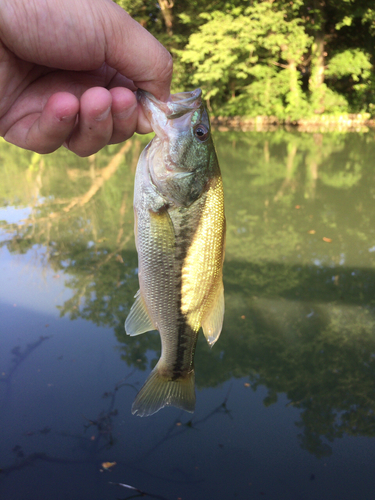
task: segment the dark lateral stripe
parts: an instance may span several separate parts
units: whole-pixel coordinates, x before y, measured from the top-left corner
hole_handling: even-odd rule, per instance
[[[205,200],[200,200],[188,209],[179,209],[180,217],[176,217],[175,221],[176,245],[176,252],[175,257],[178,264],[178,271],[176,276],[177,288],[177,309],[179,312],[177,322],[177,341],[176,358],[173,367],[173,379],[179,378],[182,374],[183,369],[187,370],[185,364],[186,351],[193,341],[189,338],[194,334],[187,322],[186,315],[183,314],[181,309],[182,305],[182,269],[189,249],[199,225],[202,212],[201,208],[201,204]],[[188,359],[192,359],[190,355]]]
[[[187,340],[186,335],[188,327],[186,320],[186,316],[181,312],[182,298],[181,287],[182,281],[181,272],[180,268],[177,277],[177,308],[178,312],[177,323],[177,341],[176,358],[173,367],[173,380],[177,379],[181,376],[184,363],[186,348]]]

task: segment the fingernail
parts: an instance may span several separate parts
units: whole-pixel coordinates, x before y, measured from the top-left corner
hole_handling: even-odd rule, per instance
[[[109,115],[111,111],[111,106],[109,106],[102,114],[98,115],[95,119],[97,121],[103,121],[108,118]]]
[[[76,114],[72,114],[74,115],[69,115],[60,117],[59,120],[63,122],[68,122],[72,120],[76,117]]]

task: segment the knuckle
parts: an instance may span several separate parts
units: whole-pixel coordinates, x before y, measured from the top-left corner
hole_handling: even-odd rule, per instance
[[[77,142],[76,142],[72,144],[68,143],[65,143],[65,147],[72,152],[78,156],[84,158],[82,157],[87,157],[97,152],[101,149],[101,147],[88,145],[89,144],[84,144]]]

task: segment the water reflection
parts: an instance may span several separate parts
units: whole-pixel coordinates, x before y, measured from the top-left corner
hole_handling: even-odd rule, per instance
[[[223,334],[213,351],[199,341],[196,356],[197,387],[215,387],[233,377],[248,377],[251,391],[265,385],[268,392],[263,404],[272,405],[281,393],[286,393],[289,404],[299,409],[300,446],[319,457],[329,455],[331,441],[344,435],[373,436],[375,432],[375,251],[375,229],[373,223],[375,184],[373,165],[375,150],[373,134],[295,134],[279,131],[272,133],[218,133],[216,139],[226,193],[227,249],[224,277],[226,312]],[[112,146],[88,159],[78,159],[64,151],[43,157],[1,144],[0,199],[2,206],[30,207],[30,215],[20,223],[1,222],[3,236],[0,244],[16,255],[38,248],[39,258],[56,272],[65,274],[73,295],[60,309],[61,316],[80,318],[113,328],[121,344],[120,355],[127,365],[149,370],[149,352],[157,361],[160,341],[157,335],[127,338],[123,325],[137,289],[137,258],[134,246],[132,204],[133,177],[138,155],[148,138],[137,138],[123,146]]]
[[[50,338],[49,336],[40,336],[39,339],[31,343],[27,344],[27,346],[22,348],[18,345],[14,346],[11,351],[11,357],[10,364],[9,368],[1,373],[0,378],[0,382],[2,386],[4,383],[5,390],[2,394],[2,398],[0,400],[0,410],[2,410],[8,403],[11,397],[12,392],[12,388],[13,378],[15,374],[18,369],[27,359],[31,355],[33,351],[39,347],[42,343]],[[16,450],[18,457],[22,456],[20,454],[21,450],[17,449]]]
[[[181,478],[164,470],[160,474],[153,466],[149,471],[148,462],[153,462],[159,451],[165,449],[168,443],[177,441],[190,432],[200,430],[216,417],[223,418],[230,418],[230,411],[227,407],[227,402],[230,391],[221,403],[199,417],[191,417],[187,420],[185,412],[181,411],[164,429],[160,426],[159,431],[143,448],[131,447],[127,441],[124,454],[117,458],[115,448],[121,443],[124,421],[120,418],[121,398],[127,390],[132,391],[132,399],[139,389],[134,382],[135,368],[128,375],[103,393],[96,390],[95,400],[99,400],[99,412],[95,413],[88,409],[83,413],[78,413],[74,407],[70,419],[63,420],[63,427],[59,429],[59,424],[54,420],[52,426],[46,425],[42,427],[29,424],[27,432],[18,433],[18,440],[7,453],[3,447],[1,456],[0,479],[11,477],[17,479],[20,473],[36,476],[38,484],[42,476],[40,465],[63,465],[74,478],[69,480],[76,486],[74,475],[78,470],[81,475],[81,466],[91,466],[91,475],[94,479],[93,484],[88,480],[87,472],[83,478],[84,490],[87,495],[92,489],[94,498],[102,498],[98,492],[98,472],[105,473],[100,485],[103,494],[109,495],[108,485],[127,486],[119,482],[120,477],[119,473],[105,477],[106,472],[114,472],[121,468],[120,475],[126,471],[133,476],[140,473],[142,478],[149,477],[160,479],[164,490],[169,483],[174,483],[180,488],[187,484],[196,485],[203,481],[201,473],[182,470]],[[4,366],[6,372],[0,380],[6,383],[11,393],[10,383],[17,369],[24,363],[33,352],[40,348],[43,342],[52,337],[41,337],[25,347],[17,344],[12,350],[10,358]],[[134,486],[128,485],[130,489],[138,491],[139,495],[169,500],[158,494],[143,491]],[[10,398],[5,398],[1,407],[3,417]],[[116,461],[111,462],[103,461],[103,456],[116,456]],[[45,493],[45,485],[42,479],[41,494]],[[22,481],[26,491],[30,491],[26,482]],[[78,496],[73,498],[82,498],[82,491],[78,491]],[[39,466],[38,470],[39,474],[35,474],[35,466]],[[64,497],[64,484],[60,488]],[[53,445],[58,437],[58,446]],[[140,436],[134,436],[136,443]],[[71,431],[73,422],[73,428],[80,430]],[[52,415],[46,415],[52,421]],[[19,498],[28,498],[27,494]],[[131,435],[126,437],[131,440]]]

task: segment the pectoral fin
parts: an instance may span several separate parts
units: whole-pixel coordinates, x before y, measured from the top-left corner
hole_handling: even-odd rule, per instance
[[[135,301],[125,322],[125,329],[127,334],[131,336],[135,336],[146,332],[151,330],[155,330],[156,328],[152,321],[146,308],[146,306],[142,296],[139,289],[135,297]]]
[[[211,309],[204,318],[202,322],[202,329],[208,343],[212,347],[219,337],[222,329],[224,314],[225,305],[224,302],[224,288],[221,282],[220,287],[217,293],[216,299]]]
[[[150,231],[152,239],[155,245],[154,250],[158,250],[162,256],[168,255],[168,259],[173,258],[175,250],[175,234],[173,224],[167,209],[165,207],[156,212],[149,211],[150,219]]]

